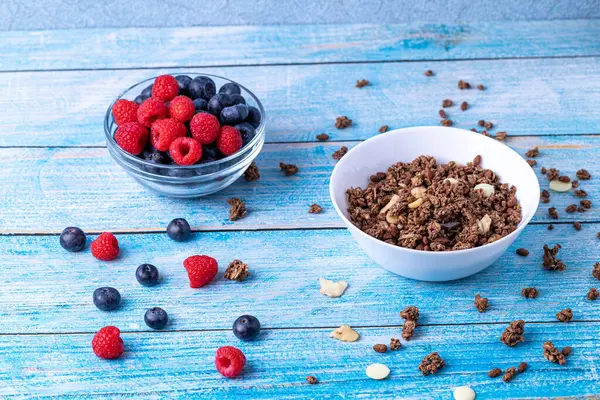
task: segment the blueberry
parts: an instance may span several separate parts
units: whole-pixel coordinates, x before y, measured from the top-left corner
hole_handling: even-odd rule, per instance
[[[219,117],[222,109],[229,106],[233,104],[232,100],[230,95],[219,93],[209,99],[207,108],[208,112],[218,117]]]
[[[216,94],[216,87],[213,80],[205,76],[198,76],[191,81],[188,88],[192,99],[201,98],[208,101],[210,98]]]
[[[242,122],[242,123],[235,125],[234,128],[238,130],[241,134],[244,146],[254,138],[255,134],[255,129],[252,125],[247,122]]]
[[[248,107],[244,104],[236,104],[236,105],[228,107],[223,108],[221,112],[221,119],[223,124],[232,126],[242,121],[248,117]]]
[[[102,287],[96,289],[93,293],[93,302],[97,308],[103,311],[108,311],[117,309],[119,307],[121,299],[120,293],[114,288],[110,287]]]
[[[231,95],[234,94],[241,94],[241,90],[239,86],[236,84],[231,82],[225,84],[220,88],[219,93],[223,93]]]
[[[144,100],[151,97],[152,95],[152,90],[153,86],[152,84],[147,87],[141,92],[141,95]]]
[[[215,161],[217,158],[218,160],[219,152],[215,145],[203,145],[203,153],[202,160],[200,161],[204,162]]]
[[[80,228],[76,227],[67,227],[61,233],[59,241],[61,246],[66,250],[70,252],[78,252],[82,250],[86,244],[86,235]]]
[[[192,81],[192,80],[189,76],[183,75],[174,76],[179,86],[179,94],[182,95],[188,96],[190,95],[189,90],[189,85]]]
[[[248,116],[245,122],[247,122],[251,124],[254,128],[258,128],[260,124],[261,120],[261,116],[260,111],[256,108],[252,106],[248,106]]]
[[[159,151],[152,147],[149,143],[144,149],[142,153],[140,154],[141,158],[153,164],[158,165],[169,165],[172,161],[168,153]],[[161,169],[160,168],[147,166],[143,165],[142,169],[150,173],[159,174]]]
[[[198,98],[192,101],[195,107],[195,111],[197,112],[202,111],[206,111],[208,106],[208,105],[207,101],[201,98]]]
[[[167,230],[167,234],[171,239],[179,242],[183,242],[189,238],[191,231],[190,225],[185,219],[181,218],[176,218],[171,221],[168,225]]]
[[[243,315],[236,320],[233,325],[233,332],[235,336],[239,339],[244,340],[251,340],[255,338],[259,334],[260,330],[260,323],[258,319],[253,316],[249,315]]]
[[[144,320],[147,325],[148,326],[153,329],[161,329],[165,327],[168,321],[168,316],[165,310],[159,307],[155,307],[147,310],[144,316]]]
[[[139,105],[145,100],[142,95],[138,95],[134,100],[135,103]]]
[[[167,171],[167,175],[173,177],[183,178],[195,176],[195,172],[194,171],[190,169],[175,168],[171,168]],[[178,164],[174,163],[170,165],[176,166],[180,166]]]
[[[145,286],[155,286],[158,282],[159,274],[158,270],[154,265],[148,264],[141,264],[136,271],[136,278],[139,283]]]
[[[232,103],[232,105],[239,104],[246,104],[246,102],[243,96],[238,94],[233,94],[231,95],[230,95]]]

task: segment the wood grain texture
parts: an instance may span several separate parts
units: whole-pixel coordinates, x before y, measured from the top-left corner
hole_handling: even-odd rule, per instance
[[[65,226],[76,225],[88,231],[112,230],[121,232],[162,231],[171,219],[185,216],[196,229],[255,229],[344,227],[329,199],[328,182],[335,163],[330,155],[342,145],[353,146],[355,142],[335,143],[266,144],[256,162],[261,172],[261,180],[249,183],[241,179],[222,192],[200,199],[185,201],[161,197],[141,187],[110,158],[106,149],[74,148],[46,148],[0,149],[0,233],[59,233]],[[541,154],[537,159],[540,165],[535,167],[543,189],[548,187],[548,182],[539,172],[541,165],[557,168],[574,179],[577,169],[587,168],[594,178],[580,184],[594,202],[598,198],[600,167],[594,161],[600,146],[600,136],[546,136],[542,137],[511,137],[505,142],[522,154],[535,145],[541,146]],[[541,204],[534,222],[553,222],[546,209],[552,205],[559,210],[560,222],[589,221],[600,221],[597,205],[584,213],[567,214],[564,210],[569,204],[578,203],[580,199],[569,193],[553,193],[550,204]],[[229,205],[225,202],[233,196],[246,200],[249,211],[246,217],[234,222],[228,220]],[[297,175],[285,177],[279,168],[279,161],[298,164],[300,171]],[[308,214],[308,208],[313,202],[324,206],[323,214]]]
[[[301,330],[265,330],[256,342],[239,342],[230,331],[206,332],[184,332],[123,335],[126,351],[121,359],[110,361],[97,359],[90,347],[91,335],[0,336],[0,352],[4,372],[0,377],[0,395],[25,397],[44,396],[73,396],[113,398],[189,398],[193,396],[210,399],[238,399],[244,397],[256,399],[329,398],[351,397],[361,399],[449,399],[455,386],[469,385],[477,392],[477,399],[494,399],[517,398],[542,399],[569,396],[578,398],[599,393],[597,339],[600,332],[600,325],[588,323],[554,324],[526,324],[525,342],[514,348],[506,347],[498,339],[505,325],[482,325],[422,327],[417,335],[396,352],[377,354],[371,348],[374,343],[387,343],[391,337],[398,337],[399,327],[358,329],[362,339],[353,343],[343,343],[327,337],[329,329]],[[246,353],[247,363],[241,377],[237,379],[224,379],[214,368],[214,355],[217,347],[234,344]],[[557,347],[572,346],[574,350],[564,367],[543,359],[542,343],[551,339]],[[434,376],[422,376],[417,368],[423,357],[433,351],[438,351],[447,365]],[[514,367],[525,360],[530,367],[508,384],[486,376],[489,369]],[[389,377],[381,382],[366,378],[365,367],[376,362],[386,363],[392,371]],[[312,374],[320,380],[317,385],[307,385],[305,377]]]
[[[164,308],[171,317],[170,330],[196,330],[229,329],[237,316],[249,313],[259,318],[263,326],[271,328],[334,327],[345,323],[354,326],[390,326],[402,324],[399,313],[407,305],[417,305],[421,311],[420,324],[450,324],[508,322],[514,319],[551,322],[556,320],[555,314],[568,306],[574,310],[574,321],[600,321],[598,302],[588,301],[585,296],[590,287],[600,287],[600,282],[591,275],[594,263],[600,259],[600,247],[594,232],[600,230],[600,224],[592,224],[576,234],[567,226],[558,226],[551,232],[541,225],[530,226],[496,264],[479,274],[456,282],[440,283],[417,282],[399,277],[380,268],[364,254],[345,230],[310,230],[250,232],[197,232],[188,243],[173,242],[165,234],[117,235],[122,251],[118,259],[112,262],[102,262],[93,258],[88,250],[74,254],[61,249],[56,236],[0,237],[0,252],[4,255],[0,263],[0,315],[3,321],[0,333],[91,332],[105,325],[116,325],[127,331],[144,331],[149,329],[142,321],[146,309],[156,306]],[[219,273],[212,283],[202,289],[191,289],[182,262],[192,254],[209,254],[219,261]],[[92,303],[92,291],[101,286],[111,286],[120,290],[123,300],[121,309],[114,312],[100,312]],[[549,272],[542,269],[543,243],[559,243],[564,247],[558,256],[568,265],[564,272]],[[156,265],[163,277],[161,284],[151,288],[142,287],[135,279],[135,270],[142,262]],[[349,287],[342,297],[334,300],[319,293],[318,277],[348,281]],[[237,258],[249,264],[250,278],[241,283],[224,280],[223,275],[228,264]],[[481,315],[472,304],[476,293],[489,298],[490,308]],[[521,298],[521,288],[536,286],[541,294],[534,300]],[[528,248],[531,253],[526,258],[515,255],[515,248]]]
[[[467,100],[471,108],[463,113],[457,105],[446,110],[456,127],[471,129],[481,119],[492,121],[496,125],[492,132],[507,131],[509,135],[588,134],[600,132],[600,119],[596,118],[600,96],[600,58],[576,58],[571,59],[498,60],[488,61],[455,61],[432,64],[426,62],[325,65],[273,66],[233,68],[213,68],[198,70],[225,76],[238,81],[254,92],[263,101],[268,117],[266,142],[314,141],[317,134],[327,132],[334,140],[361,140],[374,136],[382,125],[388,125],[391,129],[411,126],[440,124],[438,112],[443,99],[450,98],[457,104]],[[0,74],[0,106],[4,111],[0,126],[0,146],[79,146],[104,144],[103,122],[107,107],[123,90],[144,79],[173,70],[129,70],[111,71],[24,72]],[[486,86],[486,90],[459,90],[456,85],[459,79]],[[345,114],[354,122],[350,128],[339,130],[334,128],[335,118]],[[372,85],[361,89],[355,88],[356,79],[369,79]],[[423,73],[428,68],[434,68],[437,75],[427,78]]]
[[[555,57],[600,55],[600,46],[596,38],[600,35],[600,23],[596,20],[563,20],[495,23],[477,22],[470,24],[433,24],[429,23],[389,24],[294,25],[219,27],[98,29],[19,32],[0,32],[0,70],[95,69],[103,68],[194,67],[206,66],[338,62],[352,62],[398,60],[439,60],[485,58]]]

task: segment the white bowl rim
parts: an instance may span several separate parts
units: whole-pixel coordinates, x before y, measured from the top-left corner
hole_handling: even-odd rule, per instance
[[[519,235],[522,230],[529,224],[539,206],[539,195],[535,200],[535,206],[530,214],[524,219],[522,218],[517,228],[509,234],[491,243],[487,243],[481,246],[468,249],[445,251],[426,251],[406,248],[388,243],[373,237],[356,227],[344,214],[335,200],[333,184],[335,175],[340,173],[340,165],[345,161],[343,156],[337,163],[330,177],[329,192],[331,200],[336,211],[346,225],[360,235],[370,241],[382,245],[395,251],[404,251],[415,254],[421,254],[436,257],[442,257],[450,255],[467,254],[483,251],[493,245],[514,241],[514,237]],[[372,137],[361,142],[348,151],[348,154],[354,152],[367,142],[382,140],[385,135],[417,129],[433,129],[437,130],[442,129],[446,131],[455,131],[460,132],[460,134],[476,136],[490,140],[496,145],[503,145],[493,138],[485,137],[478,133],[463,129],[449,127],[431,126],[415,126],[396,129]],[[537,188],[534,192],[540,193],[539,182],[533,170],[519,154],[507,145],[504,145],[510,151],[519,156],[523,163],[527,168],[528,173],[533,175]]]

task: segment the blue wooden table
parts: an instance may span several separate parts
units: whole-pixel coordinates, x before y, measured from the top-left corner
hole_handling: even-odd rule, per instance
[[[479,399],[578,397],[600,394],[600,301],[586,300],[587,290],[600,285],[590,272],[600,257],[600,212],[596,204],[584,213],[565,214],[565,206],[579,201],[572,193],[552,194],[551,203],[541,205],[533,221],[501,260],[480,274],[453,283],[413,282],[386,272],[369,260],[357,247],[335,213],[328,196],[328,180],[335,162],[331,155],[343,145],[350,147],[371,136],[383,125],[395,128],[439,123],[438,110],[443,98],[470,103],[468,112],[450,111],[455,126],[470,129],[482,118],[496,124],[490,132],[508,131],[507,144],[522,154],[535,145],[541,149],[536,172],[544,189],[548,184],[539,167],[556,168],[574,178],[576,170],[586,167],[594,178],[580,183],[594,203],[600,194],[600,20],[569,20],[561,21],[478,23],[466,25],[318,25],[247,27],[101,29],[0,33],[0,317],[0,397],[191,398],[448,398],[456,386],[471,385]],[[239,81],[259,95],[269,113],[266,143],[257,160],[262,179],[255,182],[239,181],[221,193],[193,201],[162,198],[141,188],[112,161],[105,146],[102,122],[107,106],[121,90],[147,77],[178,71],[210,72]],[[58,233],[72,224],[94,236],[102,230],[116,233],[123,252],[115,262],[97,262],[88,251],[71,254],[59,248]],[[220,262],[220,273],[213,283],[203,289],[190,289],[181,261],[191,254],[210,254]],[[122,329],[126,352],[118,361],[100,360],[89,346],[94,332],[108,324]],[[371,346],[400,336],[400,310],[409,305],[418,305],[422,316],[414,337],[397,352],[375,353]],[[249,361],[240,379],[226,380],[214,368],[215,349],[230,344],[243,349]],[[232,336],[231,323],[244,312],[257,316],[265,327],[259,341],[244,343]],[[118,312],[99,312],[90,300],[94,288],[107,285],[120,289],[124,303]],[[168,222],[175,217],[186,217],[196,231],[189,243],[174,243],[163,233]],[[559,273],[542,270],[542,246],[560,242],[567,269]],[[144,262],[157,265],[165,279],[157,288],[143,288],[135,280],[135,267]],[[512,349],[498,341],[503,329],[514,319],[526,320],[525,342]],[[142,321],[146,308],[162,306],[172,318],[166,331],[151,332]],[[250,265],[251,277],[240,284],[221,279],[226,265],[237,257]],[[318,277],[348,281],[349,287],[343,297],[333,300],[319,293]],[[438,375],[423,377],[417,367],[423,356],[437,350],[447,363]],[[543,358],[542,342],[574,347],[565,367]],[[516,366],[525,360],[530,368],[509,383],[487,377],[489,369]],[[328,338],[330,330],[346,323],[360,332],[361,340],[348,344]],[[229,222],[227,198],[244,198],[250,211],[245,219]],[[388,365],[393,372],[385,381],[369,380],[364,367],[377,361]],[[490,299],[490,309],[479,314],[472,303],[476,293]],[[486,91],[458,91],[458,79],[485,85]],[[284,178],[278,162],[297,163],[300,173]],[[554,314],[568,306],[574,310],[573,322],[559,323]],[[354,120],[351,128],[338,130],[332,126],[340,114]],[[523,299],[521,288],[535,285],[541,293],[537,299]],[[312,202],[323,206],[323,214],[307,214]],[[557,207],[561,219],[552,221],[547,208]],[[325,132],[332,136],[329,142],[317,142],[315,135]],[[513,252],[522,246],[532,253],[523,259]],[[362,89],[353,87],[359,78],[372,82]],[[320,383],[308,386],[305,376],[315,375]],[[575,221],[583,222],[581,232],[572,228]]]

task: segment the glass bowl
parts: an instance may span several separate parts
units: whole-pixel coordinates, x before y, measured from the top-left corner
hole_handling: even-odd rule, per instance
[[[170,75],[187,75],[193,79],[197,76],[208,76],[215,82],[217,89],[227,83],[236,83],[241,89],[241,93],[249,106],[254,106],[259,110],[261,117],[260,125],[256,128],[254,138],[235,154],[215,161],[186,166],[154,164],[125,151],[114,141],[114,134],[117,128],[111,111],[115,102],[120,99],[134,100],[147,86],[154,82],[155,77],[140,82],[126,90],[111,103],[105,115],[104,126],[108,150],[112,158],[132,177],[141,185],[155,192],[169,197],[182,198],[192,198],[208,195],[219,191],[229,186],[242,175],[259,153],[264,143],[266,115],[263,106],[257,97],[246,88],[238,83],[223,77],[202,73],[183,72]]]

